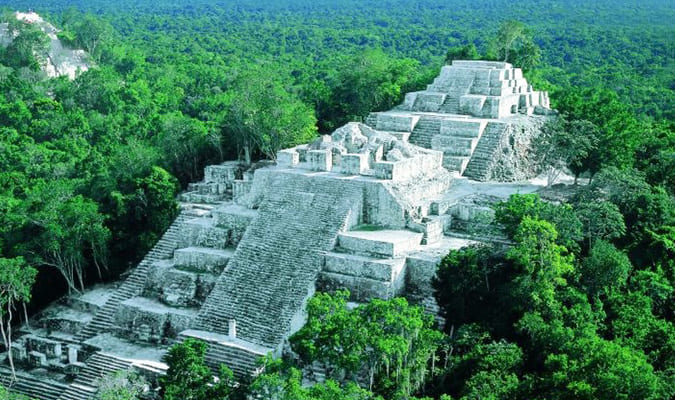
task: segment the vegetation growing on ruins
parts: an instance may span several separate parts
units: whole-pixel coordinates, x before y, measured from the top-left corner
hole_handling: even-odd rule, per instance
[[[447,321],[443,333],[431,330],[429,321],[401,300],[371,303],[348,311],[343,295],[315,297],[309,323],[296,337],[294,347],[304,362],[321,361],[337,364],[342,375],[310,389],[302,388],[298,364],[268,361],[266,372],[249,386],[259,398],[300,399],[398,399],[413,395],[444,399],[527,399],[674,398],[675,305],[675,161],[672,6],[656,0],[583,2],[491,1],[394,0],[389,2],[283,0],[268,4],[246,0],[220,4],[209,1],[89,1],[55,2],[11,0],[2,4],[17,9],[33,7],[62,30],[58,37],[65,43],[86,49],[99,66],[70,81],[65,78],[46,79],[38,68],[47,37],[32,26],[2,14],[16,38],[8,48],[0,48],[0,277],[15,293],[0,299],[3,326],[14,306],[29,300],[34,268],[39,270],[35,300],[40,305],[69,290],[80,290],[89,282],[114,278],[140,259],[177,214],[176,194],[190,182],[199,180],[203,166],[236,157],[249,161],[273,156],[278,148],[303,142],[375,110],[392,108],[405,92],[425,86],[445,60],[486,58],[506,59],[526,68],[530,82],[551,92],[553,107],[563,112],[560,120],[548,127],[536,155],[555,179],[555,167],[567,166],[576,175],[592,178],[569,202],[557,206],[534,196],[516,196],[496,207],[496,217],[514,247],[472,247],[448,255],[439,267],[437,297]],[[165,381],[165,398],[185,398],[183,390],[195,390],[195,398],[235,397],[238,393],[226,385],[206,389],[212,378],[203,365],[203,345],[189,342],[169,360],[176,370]],[[397,327],[398,336],[374,329],[380,319],[419,324]],[[345,341],[362,347],[344,349]],[[326,319],[342,323],[323,326]]]

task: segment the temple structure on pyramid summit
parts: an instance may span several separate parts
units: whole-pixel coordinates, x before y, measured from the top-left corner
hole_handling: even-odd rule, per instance
[[[406,94],[404,103],[389,111],[372,113],[362,122],[352,122],[315,141],[279,151],[275,162],[254,169],[234,161],[206,167],[204,181],[191,184],[180,197],[181,213],[143,260],[116,284],[96,286],[85,293],[62,298],[21,327],[13,351],[18,376],[11,389],[42,400],[82,400],[94,398],[100,378],[119,370],[134,370],[152,380],[167,370],[162,358],[170,345],[192,337],[208,343],[207,363],[214,368],[225,363],[239,378],[256,373],[256,359],[265,355],[282,356],[289,337],[304,325],[306,301],[316,292],[348,288],[353,302],[402,296],[434,313],[438,312],[430,284],[439,261],[449,251],[479,241],[501,240],[490,233],[491,204],[513,193],[535,192],[542,187],[529,181],[538,171],[529,154],[531,144],[552,114],[547,93],[535,91],[522,76],[521,70],[503,62],[454,61],[423,91]],[[7,366],[0,368],[0,380],[9,381],[11,374]]]

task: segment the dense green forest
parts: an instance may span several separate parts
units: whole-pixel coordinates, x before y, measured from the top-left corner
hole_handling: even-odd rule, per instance
[[[567,1],[441,0],[337,1],[278,0],[267,4],[254,1],[103,1],[7,0],[7,10],[34,10],[61,30],[60,40],[89,52],[97,66],[71,81],[66,78],[46,79],[34,54],[47,44],[42,33],[3,14],[19,35],[0,55],[0,281],[15,290],[3,309],[31,300],[30,283],[35,279],[32,302],[35,309],[68,291],[117,276],[138,261],[177,214],[176,194],[190,182],[201,179],[203,166],[235,157],[247,162],[272,157],[280,146],[295,144],[398,103],[404,93],[427,85],[446,60],[459,57],[496,57],[495,42],[505,21],[520,20],[529,44],[526,75],[536,88],[550,91],[553,104],[565,118],[551,135],[562,144],[572,131],[587,138],[582,151],[566,158],[572,172],[594,177],[563,205],[553,205],[531,196],[517,196],[497,207],[497,221],[515,245],[511,248],[476,247],[449,254],[440,266],[436,294],[447,321],[443,332],[434,329],[433,322],[402,300],[376,302],[349,311],[342,294],[317,296],[311,305],[309,323],[292,341],[300,360],[268,363],[266,372],[248,386],[256,398],[295,399],[397,399],[429,396],[436,399],[662,399],[675,397],[675,174],[675,23],[675,7],[663,1]],[[182,391],[195,389],[194,399],[236,398],[244,394],[225,383],[206,390],[210,375],[192,381],[176,373],[167,377],[165,398],[181,398]],[[302,388],[297,367],[316,359],[340,366],[328,382],[310,389]],[[174,369],[203,372],[203,348],[194,343],[175,350]],[[336,352],[342,340],[359,344]]]

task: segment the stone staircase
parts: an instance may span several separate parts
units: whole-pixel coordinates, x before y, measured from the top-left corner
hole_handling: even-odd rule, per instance
[[[86,367],[82,369],[77,377],[60,396],[56,400],[90,400],[94,398],[97,390],[99,380],[116,372],[122,370],[128,370],[132,368],[132,364],[130,361],[122,360],[114,356],[98,352],[91,356],[86,363]]]
[[[321,252],[333,249],[339,231],[344,228],[352,209],[360,204],[363,195],[358,185],[350,185],[348,180],[341,184],[331,179],[314,179],[310,176],[293,174],[279,174],[269,181],[268,196],[262,203],[258,211],[258,216],[245,232],[233,256],[201,310],[195,324],[196,329],[226,335],[230,334],[230,321],[236,321],[237,339],[277,351],[285,338],[292,331],[292,320],[300,314],[304,303],[313,292],[315,282],[321,266]],[[241,368],[226,359],[219,360],[234,369]]]
[[[141,294],[145,285],[149,270],[152,264],[157,261],[169,258],[173,256],[173,252],[178,246],[180,238],[180,233],[186,220],[191,217],[190,212],[181,212],[161,238],[109,299],[103,307],[98,311],[94,317],[74,338],[78,341],[83,341],[111,328],[116,310],[122,302]]]
[[[13,380],[11,370],[4,367],[0,369],[0,383],[12,393],[24,395],[31,399],[44,400],[57,400],[62,393],[68,388],[68,385],[52,380],[42,376],[34,376],[30,374],[19,371],[16,374],[16,380]]]
[[[441,117],[422,116],[413,130],[409,140],[411,143],[422,147],[431,149],[431,142],[433,137],[440,132]]]
[[[494,158],[495,153],[498,149],[500,141],[507,126],[504,122],[490,121],[485,128],[484,132],[474,151],[471,159],[468,163],[464,172],[464,176],[476,180],[483,181],[489,178],[488,176],[489,170]]]

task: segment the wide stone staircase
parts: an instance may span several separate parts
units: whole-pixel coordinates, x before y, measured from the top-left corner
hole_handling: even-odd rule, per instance
[[[267,197],[260,206],[257,217],[248,228],[228,265],[202,308],[195,324],[197,330],[217,333],[235,339],[225,346],[243,348],[250,347],[249,360],[259,357],[259,350],[278,351],[285,337],[291,333],[293,320],[302,314],[302,308],[308,297],[312,295],[317,276],[321,268],[322,252],[330,250],[334,247],[338,234],[345,226],[353,208],[358,206],[363,196],[359,185],[351,185],[349,181],[339,183],[331,179],[314,179],[310,176],[300,175],[285,176],[281,174],[268,182]],[[216,360],[236,370],[242,370],[236,363],[225,358]],[[232,324],[236,325],[236,334],[233,334]]]

